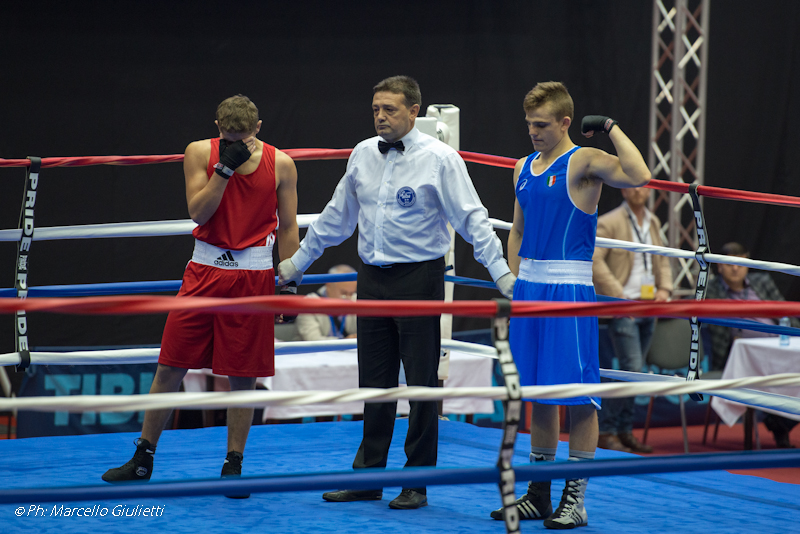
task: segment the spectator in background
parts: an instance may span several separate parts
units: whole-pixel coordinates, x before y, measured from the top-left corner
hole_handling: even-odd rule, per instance
[[[785,300],[769,274],[765,272],[750,272],[748,267],[726,264],[716,264],[718,275],[709,282],[706,295],[706,299],[729,299],[753,301],[770,300]],[[775,334],[718,326],[709,324],[708,329],[711,335],[712,353],[711,370],[723,370],[727,361],[733,341],[741,337],[773,337]],[[788,434],[798,421],[767,413],[763,421],[766,427],[774,434],[776,445],[780,448],[792,448]],[[731,242],[723,246],[719,253],[723,255],[748,258],[750,253],[742,244]],[[769,318],[754,318],[752,319],[770,325],[776,325],[776,320]],[[799,327],[800,323],[796,318],[791,318],[792,326]]]
[[[628,250],[595,247],[593,258],[593,282],[598,294],[634,300],[668,300],[673,287],[669,258],[664,256],[632,252]],[[601,237],[650,245],[664,246],[660,236],[660,221],[647,207],[651,189],[641,188],[621,189],[624,200],[620,206],[598,218],[597,236]],[[655,317],[618,317],[610,320],[608,331],[621,370],[641,372],[655,328]],[[599,429],[598,448],[650,454],[652,447],[639,442],[632,433],[635,398],[604,399],[603,408],[599,413]],[[610,354],[604,363],[601,352],[601,367],[611,367]]]
[[[340,316],[331,316],[323,314],[299,314],[296,320],[296,324],[299,336],[304,341],[314,341],[347,338],[355,338],[357,330],[357,319],[356,315]],[[315,292],[309,294],[306,298],[340,298],[350,300],[356,300],[357,281],[329,282]],[[327,274],[335,274],[356,273],[355,269],[348,265],[343,264],[332,267]]]

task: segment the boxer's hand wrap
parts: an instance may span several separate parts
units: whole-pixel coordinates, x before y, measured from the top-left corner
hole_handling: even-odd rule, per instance
[[[295,282],[291,282],[286,285],[281,287],[279,294],[283,296],[288,295],[297,295],[297,285]],[[297,315],[289,315],[283,312],[278,318],[278,322],[285,324],[293,323],[297,317]]]
[[[237,168],[249,160],[251,153],[243,141],[229,142],[221,138],[220,143],[220,157],[219,164],[214,166],[218,175],[226,179],[230,178],[235,170]]]
[[[598,132],[609,133],[614,126],[618,124],[618,122],[606,116],[592,115],[583,117],[581,125],[581,133],[586,134],[590,132]]]

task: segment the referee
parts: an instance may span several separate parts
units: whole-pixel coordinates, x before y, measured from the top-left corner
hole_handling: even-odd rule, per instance
[[[327,247],[338,245],[359,228],[358,252],[362,262],[358,277],[358,300],[444,300],[444,257],[450,246],[447,222],[474,248],[474,257],[486,267],[501,293],[510,299],[515,280],[503,256],[503,248],[488,219],[488,214],[475,190],[462,159],[453,148],[415,129],[415,120],[420,110],[421,94],[417,82],[408,76],[393,76],[375,85],[372,106],[376,136],[358,143],[349,158],[346,172],[318,219],[310,225],[297,253],[279,264],[280,285],[298,280]],[[397,388],[401,359],[409,386],[436,387],[441,340],[440,321],[434,317],[357,317],[359,386],[363,388]],[[354,469],[386,467],[396,414],[396,403],[369,403],[365,405],[363,438],[353,463]],[[438,423],[437,402],[411,401],[406,449],[406,467],[435,466],[437,461]],[[392,509],[414,509],[427,505],[426,487],[406,488],[389,505]],[[342,502],[382,499],[382,489],[365,490],[341,490],[322,494],[325,501]]]

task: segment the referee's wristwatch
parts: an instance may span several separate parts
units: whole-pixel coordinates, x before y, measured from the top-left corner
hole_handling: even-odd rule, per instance
[[[226,166],[219,162],[214,165],[215,172],[225,179],[229,179],[233,175],[235,171]]]

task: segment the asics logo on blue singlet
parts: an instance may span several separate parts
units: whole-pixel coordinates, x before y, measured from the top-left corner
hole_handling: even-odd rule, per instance
[[[524,179],[518,184],[518,189],[521,190],[524,188],[527,183],[527,179],[528,178]]]
[[[399,189],[396,196],[397,201],[400,206],[405,207],[409,207],[413,206],[416,200],[416,195],[414,191],[411,187],[406,186]]]

